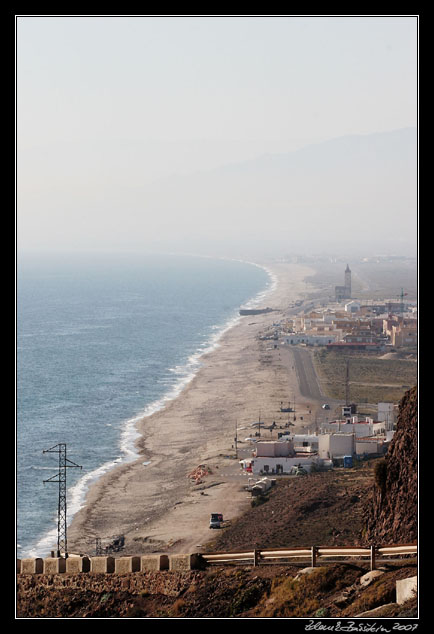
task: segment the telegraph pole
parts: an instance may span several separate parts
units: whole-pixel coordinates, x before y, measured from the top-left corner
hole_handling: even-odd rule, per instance
[[[67,512],[66,489],[66,467],[76,467],[83,468],[66,458],[66,443],[60,443],[47,450],[43,450],[43,453],[59,453],[59,473],[46,480],[43,481],[44,485],[47,482],[56,482],[59,484],[58,491],[58,518],[57,557],[61,556],[62,548],[66,558],[68,556],[67,549]]]
[[[349,406],[349,399],[350,401],[349,395],[350,391],[349,384],[349,360],[347,360],[346,365],[346,371],[345,390],[345,402],[346,406]]]

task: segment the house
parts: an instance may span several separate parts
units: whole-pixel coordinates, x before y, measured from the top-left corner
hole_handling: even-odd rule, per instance
[[[328,334],[310,334],[302,332],[300,333],[292,333],[284,337],[281,342],[284,345],[294,345],[301,344],[317,346],[325,345],[330,344],[336,341],[340,333],[332,332]]]
[[[355,434],[353,433],[336,432],[336,433],[319,434],[319,443],[318,454],[320,459],[331,459],[344,456],[353,455],[355,452]]]
[[[386,430],[392,430],[394,426],[395,422],[395,417],[396,407],[394,403],[382,402],[377,403],[377,421],[385,421],[387,425],[386,426]]]
[[[344,340],[347,343],[377,343],[377,337],[376,333],[372,332],[369,326],[366,326],[358,328],[353,329],[349,334],[345,335]]]
[[[294,445],[292,440],[264,441],[261,440],[256,443],[255,450],[255,455],[258,457],[286,457],[295,455]]]
[[[392,325],[390,340],[392,345],[397,348],[402,347],[417,347],[417,328],[416,324],[411,324],[399,323]]]
[[[373,457],[383,455],[384,451],[387,446],[382,439],[367,437],[369,438],[356,439],[355,448],[355,452],[358,457],[367,456]]]
[[[294,467],[301,466],[309,472],[312,466],[320,464],[318,456],[314,454],[307,456],[297,455],[290,457],[277,457],[255,456],[250,459],[239,461],[242,468],[256,475],[263,474],[286,474],[290,474]]]
[[[243,469],[254,474],[290,474],[293,467],[303,466],[308,472],[312,465],[317,463],[318,459],[316,455],[296,454],[294,450],[294,445],[292,440],[288,441],[261,441],[256,444],[256,448],[252,458],[241,460],[240,464]]]
[[[365,421],[359,421],[357,416],[354,416],[345,420],[333,421],[321,424],[321,431],[324,433],[334,433],[338,432],[347,433],[355,433],[356,439],[378,435],[384,435],[388,427],[386,421],[375,421],[371,418],[367,417]]]
[[[319,444],[318,435],[314,434],[294,434],[293,439],[293,443],[295,452],[299,454],[307,453],[309,454],[313,453],[318,452],[318,448]]]
[[[345,311],[350,313],[357,312],[359,311],[361,307],[361,303],[355,300],[345,303],[344,307]]]

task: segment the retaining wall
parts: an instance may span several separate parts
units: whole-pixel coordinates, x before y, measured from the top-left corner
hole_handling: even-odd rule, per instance
[[[162,571],[167,570],[180,572],[203,569],[207,564],[200,554],[158,555],[131,556],[115,558],[110,556],[84,557],[53,558],[17,559],[17,574],[24,575],[44,574],[48,575],[85,573],[94,574],[127,574],[137,572]]]

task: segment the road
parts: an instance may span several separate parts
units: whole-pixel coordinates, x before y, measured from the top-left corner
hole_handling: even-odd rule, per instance
[[[320,401],[324,400],[318,381],[315,369],[309,352],[305,349],[298,347],[293,347],[291,350],[297,375],[301,395],[312,400]]]
[[[326,421],[341,415],[340,409],[342,402],[325,396],[322,392],[311,355],[308,349],[298,346],[281,347],[281,357],[283,362],[287,365],[288,369],[294,368],[297,378],[300,396],[304,399],[309,401],[313,413],[312,420]],[[326,402],[330,405],[330,410],[323,410],[321,406]]]

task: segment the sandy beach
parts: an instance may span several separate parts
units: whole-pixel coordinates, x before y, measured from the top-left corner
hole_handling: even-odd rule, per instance
[[[105,538],[121,534],[125,536],[125,555],[150,552],[180,553],[197,552],[214,536],[209,528],[209,516],[211,512],[223,513],[225,519],[234,519],[251,504],[244,488],[247,478],[241,471],[239,459],[252,450],[244,439],[252,433],[251,423],[260,417],[266,424],[284,421],[279,409],[281,403],[296,399],[298,414],[306,407],[305,398],[299,393],[297,375],[287,356],[258,339],[258,335],[274,322],[289,314],[289,304],[315,290],[303,280],[314,272],[307,266],[291,263],[265,264],[277,279],[277,284],[264,301],[265,305],[282,311],[259,315],[242,317],[239,322],[222,336],[216,349],[202,357],[202,367],[177,398],[167,404],[165,408],[141,420],[137,426],[141,436],[137,443],[140,458],[112,469],[97,481],[88,492],[85,505],[74,517],[68,531],[69,552],[83,552],[94,555],[95,537]],[[205,465],[208,473],[197,484],[188,476],[198,465]]]

